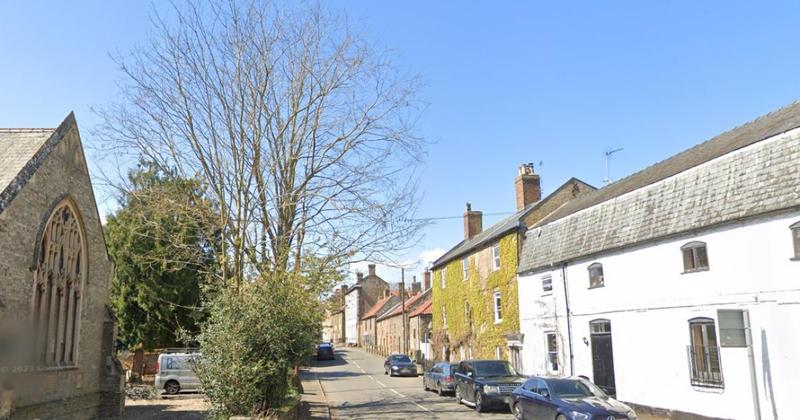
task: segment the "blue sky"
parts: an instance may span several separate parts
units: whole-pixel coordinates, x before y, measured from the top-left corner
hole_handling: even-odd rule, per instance
[[[800,57],[796,47],[800,34],[800,4],[737,2],[531,2],[329,1],[325,6],[348,13],[352,26],[376,44],[389,49],[397,66],[420,76],[425,84],[418,96],[429,105],[419,125],[419,134],[432,141],[422,175],[421,217],[461,216],[466,200],[485,213],[510,212],[515,208],[513,179],[521,162],[544,162],[539,168],[545,195],[573,175],[599,187],[604,177],[603,151],[610,147],[625,147],[613,158],[611,176],[617,180],[704,140],[800,98]],[[0,2],[0,127],[49,127],[57,125],[70,110],[75,110],[86,143],[92,145],[90,130],[98,121],[89,108],[115,99],[117,71],[108,53],[127,50],[148,37],[150,3],[103,1],[70,2]],[[426,251],[450,248],[463,237],[461,219],[442,220],[427,229],[425,239],[403,257],[413,261]],[[107,212],[114,203],[97,184],[101,211]],[[103,164],[103,156],[93,155],[92,170]],[[384,270],[387,279],[396,280],[399,274]],[[484,227],[499,219],[486,216]]]

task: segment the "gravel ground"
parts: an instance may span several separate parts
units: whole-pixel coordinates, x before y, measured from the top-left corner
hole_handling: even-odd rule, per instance
[[[136,420],[169,420],[173,419],[182,420],[195,420],[204,419],[207,407],[202,395],[198,394],[187,394],[175,397],[151,399],[145,400],[126,400],[125,407],[124,419]]]

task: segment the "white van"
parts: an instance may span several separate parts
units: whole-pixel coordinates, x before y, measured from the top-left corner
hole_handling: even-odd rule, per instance
[[[194,370],[194,360],[201,355],[198,353],[161,353],[158,358],[157,372],[155,378],[155,388],[164,393],[173,395],[183,391],[198,391],[200,388],[200,382]]]

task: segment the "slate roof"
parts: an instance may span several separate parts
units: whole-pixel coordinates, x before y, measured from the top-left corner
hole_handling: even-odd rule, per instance
[[[369,309],[361,319],[367,319],[373,317],[382,315],[392,307],[394,308],[395,300],[400,300],[399,296],[391,295],[379,300]],[[386,309],[383,312],[382,309]],[[388,306],[391,305],[391,307]]]
[[[790,133],[791,138],[758,143],[800,127],[800,103],[795,103],[720,135],[608,186],[570,201],[527,231],[519,269],[520,273],[530,272],[555,264],[651,240],[688,233],[696,229],[789,208],[800,207],[800,132]]]
[[[0,128],[0,214],[8,207],[15,196],[23,187],[55,146],[76,123],[74,114],[70,113],[57,128]]]
[[[461,256],[472,252],[485,246],[513,230],[524,228],[522,221],[531,211],[545,204],[561,190],[575,182],[579,182],[588,186],[594,189],[591,185],[573,177],[561,185],[552,193],[543,199],[529,204],[524,208],[516,213],[505,218],[479,233],[469,240],[462,241],[448,251],[432,264],[431,269],[435,269]]]
[[[409,314],[409,318],[410,318],[425,314],[432,314],[432,300],[428,300],[415,310]]]

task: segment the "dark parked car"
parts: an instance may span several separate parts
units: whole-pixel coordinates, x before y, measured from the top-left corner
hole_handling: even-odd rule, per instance
[[[532,377],[512,393],[509,405],[516,420],[529,419],[584,420],[601,419],[637,419],[636,413],[629,407],[609,397],[597,386],[583,378],[566,378]]]
[[[323,343],[318,346],[317,351],[317,357],[316,355],[317,360],[333,360],[335,359],[333,347],[327,343]]]
[[[404,375],[411,376],[417,376],[417,372],[416,363],[410,359],[407,355],[401,354],[392,354],[387,357],[384,363],[385,374],[392,376],[400,376]]]
[[[436,364],[428,371],[423,374],[423,387],[425,391],[432,390],[436,391],[440,395],[442,395],[446,392],[454,392],[455,386],[455,380],[454,375],[458,365],[446,362]]]
[[[503,406],[509,406],[511,392],[524,382],[524,378],[520,377],[507,361],[499,360],[467,360],[459,363],[456,374],[456,387],[455,392],[457,402],[474,407],[476,411],[481,412],[490,407]]]

